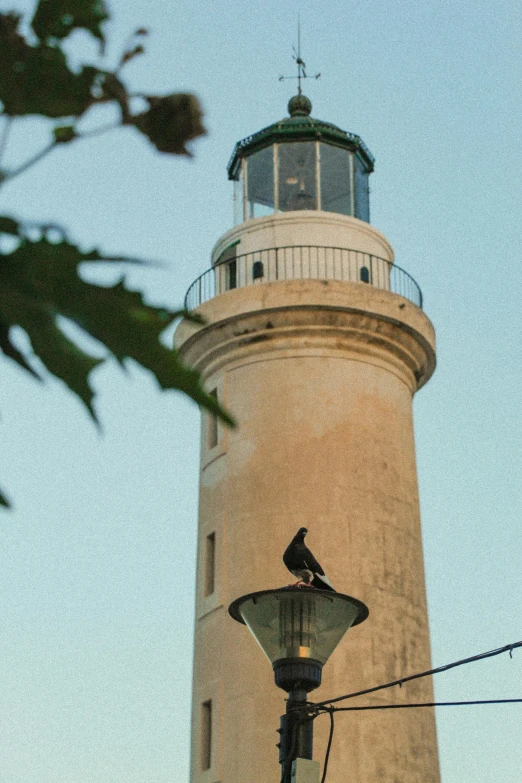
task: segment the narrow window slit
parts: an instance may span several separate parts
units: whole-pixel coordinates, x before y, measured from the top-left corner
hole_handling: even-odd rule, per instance
[[[215,568],[216,542],[215,533],[213,532],[206,536],[205,543],[205,557],[204,580],[204,596],[207,597],[213,594],[215,590]]]
[[[234,259],[227,263],[228,276],[227,281],[227,286],[228,290],[237,288],[237,261]]]
[[[218,420],[216,414],[208,413],[208,436],[207,440],[209,449],[213,448],[217,445],[218,441]],[[218,400],[217,389],[214,389],[209,393],[211,397],[214,397],[216,401]]]
[[[204,771],[211,769],[212,754],[211,750],[212,740],[212,701],[209,700],[202,703],[201,708],[201,770]]]

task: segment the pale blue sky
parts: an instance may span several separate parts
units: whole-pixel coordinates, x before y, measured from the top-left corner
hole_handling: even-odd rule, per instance
[[[165,269],[130,270],[129,282],[145,287],[151,302],[179,305],[190,282],[207,268],[213,242],[232,225],[232,194],[225,167],[236,140],[284,116],[293,83],[278,83],[279,74],[291,74],[297,12],[301,11],[303,54],[310,72],[322,71],[322,79],[305,85],[317,116],[361,135],[377,159],[371,194],[372,223],[390,238],[398,261],[420,284],[438,336],[438,369],[415,403],[417,448],[434,665],[521,639],[521,367],[521,125],[522,25],[520,5],[506,0],[441,0],[433,5],[411,0],[371,0],[365,3],[266,0],[262,3],[148,0],[143,2],[114,1],[107,63],[115,63],[127,34],[141,25],[151,28],[147,55],[128,66],[127,79],[139,91],[195,90],[204,105],[209,135],[195,144],[193,161],[162,157],[130,129],[61,150],[3,190],[0,210],[22,217],[63,223],[84,247],[166,261]],[[56,382],[38,385],[11,363],[2,360],[0,480],[16,501],[16,511],[1,516],[0,625],[0,783],[167,783],[188,780],[189,718],[197,504],[199,412],[176,393],[159,394],[149,376],[132,366],[126,375],[115,366],[96,372],[97,406],[105,431],[100,438],[79,403]],[[441,709],[438,718],[443,783],[521,783],[520,706]],[[522,652],[507,656],[437,676],[438,699],[522,697]],[[27,119],[11,138],[8,153],[14,163],[46,139],[42,124]],[[76,44],[92,57],[96,50],[79,34]]]

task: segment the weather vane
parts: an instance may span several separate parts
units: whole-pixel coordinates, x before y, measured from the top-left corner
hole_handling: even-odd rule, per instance
[[[311,78],[318,79],[322,75],[318,73],[313,76],[308,76],[306,73],[306,65],[301,56],[301,52],[300,20],[298,15],[298,40],[297,51],[294,45],[293,48],[293,58],[297,65],[297,76],[280,76],[279,81],[290,79],[297,79],[298,83],[298,95],[302,95],[301,84],[301,80]]]

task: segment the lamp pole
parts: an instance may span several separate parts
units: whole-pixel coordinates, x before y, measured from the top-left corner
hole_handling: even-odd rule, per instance
[[[276,590],[268,590],[249,594],[235,600],[229,607],[229,612],[233,619],[247,626],[273,665],[275,685],[288,692],[286,711],[280,718],[279,762],[282,768],[281,783],[292,783],[292,766],[298,759],[313,760],[313,719],[305,714],[308,693],[321,685],[322,667],[349,628],[364,621],[368,615],[368,608],[360,601],[344,594],[311,588],[289,587]]]
[[[295,759],[299,758],[313,760],[313,722],[311,718],[303,719],[303,711],[297,708],[306,706],[307,694],[305,690],[294,690],[289,692],[286,709],[286,713],[280,717],[280,727],[279,760],[282,770],[281,783],[291,783],[292,764]]]

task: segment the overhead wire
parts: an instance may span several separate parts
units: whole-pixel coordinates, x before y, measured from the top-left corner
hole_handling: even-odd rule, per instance
[[[350,707],[336,707],[324,708],[325,712],[357,711],[372,710],[399,709],[429,707],[454,706],[489,705],[496,704],[507,704],[522,703],[522,698],[516,698],[512,699],[480,700],[460,701],[412,703],[385,705],[369,705]]]
[[[522,703],[522,698],[508,699],[478,700],[443,702],[428,702],[390,705],[367,705],[351,707],[335,707],[331,705],[344,700],[371,693],[398,685],[402,688],[403,684],[413,680],[447,671],[460,666],[496,656],[507,652],[512,657],[513,650],[522,647],[522,640],[482,653],[438,667],[398,679],[381,685],[351,693],[318,703],[307,703],[306,707],[307,717],[314,719],[323,714],[328,713],[330,718],[330,728],[322,775],[321,783],[325,783],[334,731],[334,713],[344,711],[359,711],[393,709],[406,709],[428,707],[457,706],[467,706]]]
[[[396,686],[402,687],[403,684],[423,677],[432,675],[447,671],[460,666],[499,655],[508,652],[511,658],[514,649],[522,647],[522,641],[518,641],[486,652],[463,659],[432,669],[411,675],[380,685],[354,692],[341,696],[319,702],[314,704],[315,709],[328,706],[341,701],[359,696],[369,694],[384,689]]]
[[[406,709],[428,707],[457,706],[467,706],[522,703],[522,698],[441,702],[429,702],[386,705],[367,705],[351,707],[337,707],[331,706],[338,702],[399,685],[424,677],[440,673],[467,664],[490,658],[508,652],[511,659],[513,650],[522,647],[522,640],[504,646],[438,667],[398,679],[381,685],[351,693],[325,701],[298,706],[295,709],[303,714],[299,720],[303,720],[306,712],[306,718],[313,720],[322,714],[328,713],[330,718],[330,728],[322,775],[321,783],[325,783],[334,731],[334,713],[344,711],[359,711],[393,709]],[[297,720],[293,725],[294,732],[291,743],[291,747],[284,765],[281,783],[283,783],[286,775],[288,762],[291,758],[295,749]]]

